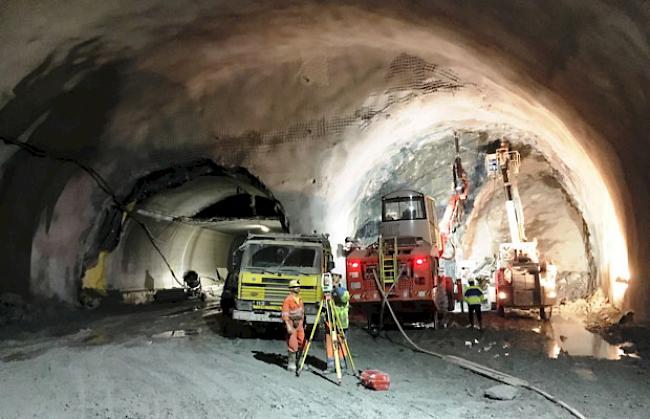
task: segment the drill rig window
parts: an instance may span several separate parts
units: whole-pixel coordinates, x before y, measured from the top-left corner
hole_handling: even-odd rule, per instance
[[[383,206],[382,221],[389,221],[410,220],[425,219],[426,217],[424,207],[424,201],[422,197],[407,197],[403,198],[388,199],[384,201]]]

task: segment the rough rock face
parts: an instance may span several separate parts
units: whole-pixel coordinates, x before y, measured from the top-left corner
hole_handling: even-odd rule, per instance
[[[524,215],[526,233],[528,240],[537,240],[540,253],[546,260],[555,264],[558,268],[559,298],[574,299],[584,297],[594,288],[595,280],[588,262],[593,258],[584,221],[580,213],[573,204],[552,169],[539,153],[527,151],[523,155],[520,172],[517,179]],[[505,200],[502,186],[498,180],[487,180],[483,188],[477,192],[474,211],[469,217],[466,233],[463,238],[464,257],[481,261],[498,253],[499,243],[510,241],[507,218],[504,205]]]
[[[560,296],[570,299],[584,297],[593,288],[595,279],[590,273],[589,261],[592,257],[589,250],[589,239],[582,216],[559,180],[558,175],[540,153],[521,143],[514,143],[512,149],[520,151],[523,157],[518,183],[524,214],[528,240],[537,239],[541,253],[550,261],[557,264]],[[399,153],[372,172],[364,191],[364,198],[359,204],[357,216],[357,236],[366,241],[376,240],[381,209],[381,196],[398,189],[412,189],[421,191],[436,198],[438,216],[441,217],[451,192],[452,181],[451,164],[454,158],[453,137],[446,137],[434,142],[428,142],[424,139],[402,147]],[[495,131],[490,138],[486,132],[464,132],[460,135],[461,157],[469,178],[471,191],[467,205],[464,228],[460,229],[457,237],[462,249],[459,258],[475,260],[479,263],[498,253],[499,243],[510,241],[504,202],[505,198],[500,181],[487,178],[484,163],[486,152],[495,142],[499,133]],[[503,132],[501,138],[507,138],[508,133]]]

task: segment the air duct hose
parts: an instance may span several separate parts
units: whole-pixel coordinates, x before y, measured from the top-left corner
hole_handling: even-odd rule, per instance
[[[447,355],[424,349],[418,345],[407,335],[397,317],[391,305],[388,301],[387,296],[376,274],[373,274],[375,282],[379,291],[382,295],[383,303],[387,306],[392,317],[400,332],[408,343],[413,347],[415,351],[430,355],[456,365],[464,369],[474,373],[508,385],[524,388],[532,391],[538,394],[566,410],[575,417],[581,419],[587,418],[577,410],[566,403],[556,398],[547,392],[539,388],[532,385],[525,380],[513,376],[457,356]]]

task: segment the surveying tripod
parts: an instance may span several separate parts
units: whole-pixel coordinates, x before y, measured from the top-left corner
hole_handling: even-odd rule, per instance
[[[347,367],[356,372],[352,357],[340,320],[336,311],[334,301],[332,297],[332,278],[330,273],[323,274],[322,282],[323,296],[310,334],[301,357],[298,369],[296,371],[296,375],[299,376],[304,366],[307,356],[315,335],[315,332],[319,325],[323,311],[326,325],[330,333],[334,355],[335,368],[337,380],[337,384],[341,385],[342,380],[341,363],[341,358],[339,354],[340,347],[344,353],[343,357]]]

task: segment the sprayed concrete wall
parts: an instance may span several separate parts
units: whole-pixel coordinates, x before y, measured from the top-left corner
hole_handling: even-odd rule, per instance
[[[165,256],[173,267],[178,268],[175,272],[180,283],[173,279],[170,271],[161,261],[161,256],[151,248],[151,244],[141,228],[133,223],[128,224],[118,247],[108,258],[106,265],[107,288],[126,291],[151,290],[180,287],[183,281],[182,276],[185,271],[193,270],[203,277],[217,278],[216,268],[226,269],[228,258],[228,251],[234,236],[198,227],[163,221],[147,220],[146,224],[150,229]]]

